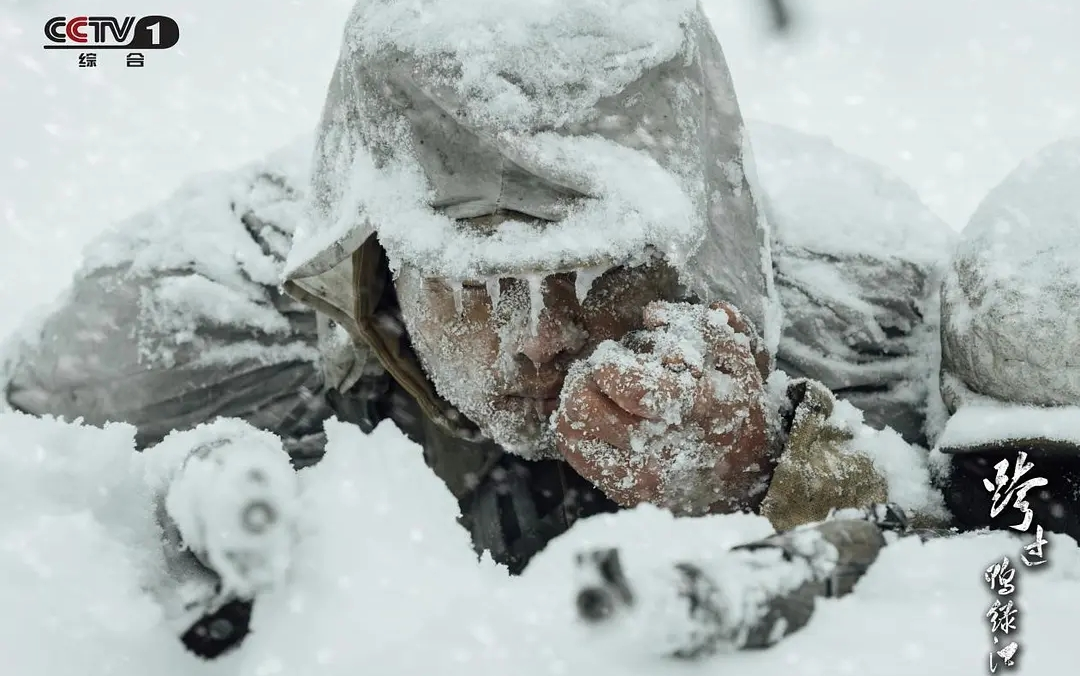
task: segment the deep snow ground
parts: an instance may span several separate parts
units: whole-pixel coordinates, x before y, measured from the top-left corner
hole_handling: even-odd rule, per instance
[[[259,602],[253,621],[255,631],[239,651],[210,664],[185,654],[160,620],[159,611],[140,586],[158,563],[142,476],[147,456],[134,453],[131,427],[116,425],[100,430],[5,413],[0,420],[0,606],[0,652],[18,675],[75,676],[339,674],[517,674],[528,676],[586,673],[605,675],[736,672],[745,675],[830,674],[951,676],[984,672],[990,643],[984,614],[992,601],[981,574],[991,562],[1018,552],[1018,541],[1003,534],[891,545],[849,598],[822,602],[810,626],[768,651],[718,656],[694,665],[659,659],[651,642],[629,632],[592,633],[573,621],[572,554],[586,547],[618,545],[632,577],[683,559],[704,562],[734,544],[769,534],[769,525],[760,517],[734,516],[676,520],[656,509],[643,509],[583,522],[541,554],[522,578],[510,579],[492,564],[474,562],[464,531],[455,523],[453,498],[423,464],[419,451],[387,424],[367,438],[349,426],[331,423],[329,454],[321,465],[302,471],[303,535],[287,585]],[[1068,673],[1075,664],[1069,647],[1080,590],[1080,551],[1074,541],[1051,537],[1048,568],[1019,570],[1016,579],[1024,673]]]

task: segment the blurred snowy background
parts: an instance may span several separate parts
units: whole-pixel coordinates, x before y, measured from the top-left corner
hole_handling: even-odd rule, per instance
[[[671,531],[670,540],[642,556],[702,551],[701,523],[670,524],[660,513],[647,510],[581,527],[542,556],[522,583],[510,586],[499,571],[473,566],[446,493],[389,430],[366,443],[352,429],[332,429],[338,447],[369,444],[372,454],[339,453],[305,476],[314,536],[301,553],[301,582],[259,606],[254,639],[229,661],[199,666],[167,635],[135,580],[148,550],[144,523],[126,513],[141,497],[128,427],[93,431],[9,417],[0,418],[0,580],[0,656],[20,675],[133,674],[477,673],[560,674],[586,667],[593,673],[655,673],[658,664],[626,642],[605,650],[565,624],[569,598],[558,589],[572,550],[586,541],[634,542],[644,529]],[[61,291],[78,265],[82,246],[106,226],[167,196],[187,175],[249,162],[310,129],[316,120],[350,3],[344,0],[281,1],[249,4],[186,0],[112,0],[106,6],[64,1],[0,1],[0,337],[14,329],[25,314]],[[996,0],[794,1],[795,34],[782,41],[769,34],[759,0],[705,0],[728,57],[745,115],[829,136],[841,147],[877,161],[910,183],[932,209],[959,231],[982,196],[1023,158],[1053,140],[1080,133],[1080,8],[1071,2]],[[993,558],[1017,549],[1004,535],[983,539],[940,542],[889,551],[851,600],[826,604],[812,628],[766,654],[739,656],[723,666],[742,673],[985,674],[988,645],[981,571]],[[42,25],[52,15],[146,13],[151,11],[175,17],[183,33],[178,47],[149,55],[145,69],[125,69],[121,54],[102,54],[97,68],[79,68],[75,53],[42,50]],[[1055,572],[1022,579],[1029,673],[1064,673],[1071,660],[1065,649],[1080,596],[1080,553],[1072,541],[1056,540],[1051,552]],[[760,518],[723,517],[711,532],[717,549],[767,531]],[[664,672],[716,670],[712,662],[694,668],[663,666]]]

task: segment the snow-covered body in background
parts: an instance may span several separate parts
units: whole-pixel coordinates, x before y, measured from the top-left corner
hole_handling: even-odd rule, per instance
[[[953,230],[925,206],[912,188],[877,164],[841,150],[827,140],[770,124],[752,122],[749,127],[763,202],[773,233],[773,260],[776,284],[786,315],[778,351],[778,367],[790,375],[814,378],[864,411],[869,425],[893,427],[911,442],[925,444],[924,424],[928,396],[936,397],[939,338],[939,291],[943,270],[957,238]]]
[[[969,404],[989,404],[986,398],[1011,405],[1020,420],[1031,407],[1059,408],[1064,416],[1075,417],[1080,400],[1080,373],[1077,369],[1076,345],[1080,345],[1080,319],[1077,315],[1080,282],[1080,137],[1056,142],[1022,163],[985,197],[964,230],[942,292],[945,404],[954,412]],[[949,446],[975,446],[978,442],[949,429]],[[1051,437],[1080,445],[1079,427],[1066,437],[1054,432]],[[995,438],[1001,430],[992,428],[986,431]],[[966,425],[968,433],[977,431],[977,425]],[[1000,415],[1008,415],[1010,409],[1002,408]]]
[[[990,519],[991,495],[979,485],[994,478],[996,462],[1013,459],[1019,450],[1027,453],[1035,467],[1029,477],[1046,477],[1050,483],[1027,494],[1038,524],[1080,538],[1080,518],[1075,505],[1080,496],[1080,383],[1075,356],[1080,348],[1080,265],[1080,139],[1072,138],[1053,143],[1024,161],[984,198],[965,228],[942,287],[942,398],[950,417],[937,438],[937,446],[952,457],[947,499],[955,513],[977,524],[998,523],[1005,517]]]

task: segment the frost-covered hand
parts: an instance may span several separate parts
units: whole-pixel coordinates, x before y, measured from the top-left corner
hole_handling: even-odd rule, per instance
[[[624,507],[649,502],[683,514],[720,513],[755,507],[763,496],[771,469],[769,411],[764,383],[771,360],[755,331],[733,306],[718,303],[711,306],[655,302],[644,308],[644,330],[630,334],[618,342],[603,342],[590,358],[579,363],[569,373],[554,422],[557,448],[574,469]]]

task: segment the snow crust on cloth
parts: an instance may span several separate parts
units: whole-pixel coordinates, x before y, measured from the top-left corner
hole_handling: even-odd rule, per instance
[[[965,405],[973,392],[1006,403],[1041,406],[1080,406],[1080,373],[1076,368],[1076,355],[1080,342],[1080,321],[1076,313],[1080,293],[1080,193],[1080,137],[1057,141],[1023,162],[986,196],[971,218],[949,268],[942,292],[943,330],[942,348],[943,372],[955,378],[962,387],[942,390],[951,412]],[[1017,409],[1016,427],[1030,427],[1031,413],[1025,406]],[[1003,409],[1001,415],[1013,416]]]
[[[77,310],[86,305],[86,299],[78,299],[81,287],[109,286],[116,295],[138,293],[137,317],[111,315],[100,307],[95,311],[106,316],[81,318],[90,325],[81,338],[101,341],[105,332],[134,320],[139,362],[161,366],[234,364],[243,359],[259,359],[263,364],[316,356],[302,341],[277,340],[271,347],[249,339],[218,344],[200,335],[200,329],[208,324],[268,335],[287,336],[294,331],[283,311],[300,307],[276,293],[284,258],[297,223],[305,216],[303,203],[311,138],[303,138],[262,160],[236,170],[208,173],[192,178],[167,200],[117,224],[86,247],[83,264],[73,280],[73,290],[53,307]],[[118,298],[109,307],[125,315],[125,304]],[[92,362],[79,369],[85,376],[94,371]],[[44,334],[67,333],[53,327]],[[98,348],[109,349],[107,342]]]
[[[167,200],[120,223],[91,243],[68,292],[5,348],[10,401],[24,411],[85,418],[91,422],[127,421],[156,440],[173,428],[212,417],[212,406],[239,416],[262,408],[268,418],[287,418],[282,390],[296,391],[314,375],[317,358],[314,313],[279,291],[280,272],[293,232],[305,214],[304,199],[311,138],[299,140],[267,158],[241,168],[194,177]],[[206,396],[206,391],[230,381],[225,396]],[[261,370],[265,391],[256,391],[251,374]]]
[[[303,532],[286,586],[256,603],[252,634],[236,652],[210,663],[186,654],[167,629],[151,596],[142,590],[140,574],[153,569],[160,551],[150,523],[142,455],[133,451],[131,428],[117,425],[99,429],[12,414],[0,415],[0,599],[18,611],[0,616],[5,657],[18,673],[105,676],[313,673],[335,676],[367,671],[403,676],[417,674],[547,676],[580,668],[596,674],[653,676],[672,672],[673,663],[660,657],[672,616],[645,613],[607,631],[594,632],[574,619],[574,554],[584,549],[618,546],[629,578],[643,599],[655,599],[673,562],[692,561],[710,570],[722,585],[737,583],[722,576],[722,556],[730,547],[771,534],[767,520],[750,514],[678,519],[652,506],[584,520],[542,552],[520,578],[510,578],[490,562],[477,562],[464,531],[455,521],[455,502],[443,484],[425,467],[420,450],[388,423],[368,437],[348,425],[330,423],[327,463],[300,471],[305,511]],[[1022,541],[1001,533],[889,545],[849,597],[820,602],[809,626],[768,650],[722,655],[677,667],[682,672],[707,674],[721,668],[752,676],[781,673],[834,674],[839,670],[876,676],[950,676],[985,668],[990,647],[985,614],[992,600],[982,577],[986,567],[1006,556],[1016,562]],[[1047,566],[1020,570],[1015,578],[1022,606],[1024,668],[1035,673],[1067,673],[1074,663],[1068,647],[1076,605],[1080,602],[1080,550],[1071,539],[1050,534]]]
[[[785,319],[779,349],[779,367],[794,375],[815,378],[865,411],[870,425],[891,425],[911,441],[921,441],[928,382],[935,376],[938,335],[938,290],[942,272],[957,235],[922,203],[913,189],[879,165],[838,148],[827,139],[768,123],[751,122],[749,127],[762,200],[773,231],[773,262]]]
[[[406,265],[448,280],[476,280],[641,262],[650,248],[664,254],[680,272],[687,287],[703,299],[735,303],[768,336],[774,337],[768,236],[743,169],[742,120],[722,52],[700,7],[688,0],[661,3],[632,0],[553,0],[549,2],[441,0],[409,4],[379,1],[358,3],[348,24],[339,63],[329,89],[316,147],[312,221],[298,232],[284,272],[294,284],[313,287],[375,232],[397,272]],[[528,218],[503,223],[483,235],[458,220],[491,214],[501,208]]]
[[[389,0],[370,0],[357,4],[346,31],[346,49],[372,53],[388,47],[437,61],[443,85],[452,87],[464,103],[469,116],[497,126],[528,132],[540,127],[553,127],[589,119],[598,100],[615,95],[649,69],[685,53],[684,25],[697,6],[696,0],[657,2],[650,0],[547,0],[539,2],[508,2],[504,0],[422,0],[406,3]]]
[[[154,283],[142,291],[140,323],[148,335],[147,342],[158,342],[149,336],[161,333],[179,334],[175,343],[191,342],[200,363],[233,362],[244,355],[244,348],[259,348],[250,342],[224,346],[211,346],[197,339],[198,328],[207,322],[267,334],[289,334],[291,325],[267,291],[279,285],[282,265],[298,224],[306,217],[304,206],[310,161],[311,137],[303,137],[263,159],[238,169],[195,176],[166,201],[116,225],[88,247],[77,280],[107,268],[126,267],[128,276],[154,277]],[[306,355],[301,344],[279,345],[276,354],[263,350],[262,358],[271,362]],[[181,355],[157,350],[142,354],[145,359],[175,362]]]

